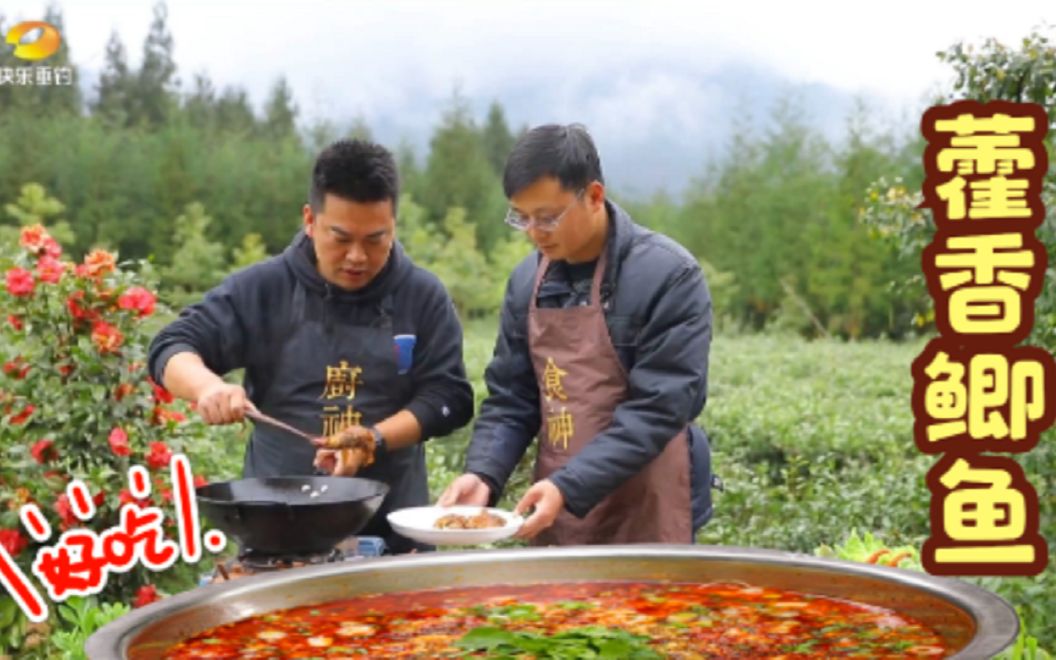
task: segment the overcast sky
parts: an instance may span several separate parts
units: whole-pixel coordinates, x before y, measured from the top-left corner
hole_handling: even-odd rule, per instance
[[[916,122],[928,94],[949,84],[950,70],[933,55],[959,40],[978,42],[989,35],[1013,44],[1038,25],[1056,23],[1056,4],[1052,0],[996,3],[967,0],[955,2],[765,2],[738,0],[715,3],[585,1],[442,0],[349,2],[318,0],[284,1],[176,0],[169,2],[169,25],[175,39],[175,56],[186,89],[194,72],[206,71],[218,87],[235,83],[247,88],[258,105],[277,76],[287,76],[305,120],[328,118],[342,124],[360,115],[392,142],[397,134],[418,144],[428,136],[456,85],[480,107],[495,99],[502,101],[515,124],[581,120],[591,128],[603,153],[619,155],[621,174],[627,181],[638,177],[630,164],[638,153],[642,163],[661,167],[664,149],[675,153],[682,169],[703,165],[727,131],[732,109],[743,101],[765,101],[788,91],[800,92],[828,131],[838,124],[847,98],[866,98],[885,118]],[[102,67],[107,38],[116,29],[135,62],[150,22],[152,1],[60,2],[74,59],[90,75]],[[0,9],[10,20],[42,18],[45,1],[3,0]]]

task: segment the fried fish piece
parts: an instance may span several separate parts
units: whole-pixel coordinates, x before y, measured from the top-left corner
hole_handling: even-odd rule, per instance
[[[502,517],[482,509],[481,512],[472,516],[467,516],[456,514],[448,514],[440,517],[434,523],[434,528],[441,529],[479,529],[499,527],[505,526],[506,522]]]
[[[357,446],[352,448],[344,448],[339,450],[342,461],[346,464],[350,464],[355,463],[361,469],[373,464],[374,460],[373,451],[361,446]]]
[[[323,447],[330,449],[336,449],[342,452],[342,458],[348,461],[352,455],[344,452],[357,452],[360,468],[373,464],[375,458],[374,453],[374,439],[370,431],[361,426],[352,426],[325,437]]]

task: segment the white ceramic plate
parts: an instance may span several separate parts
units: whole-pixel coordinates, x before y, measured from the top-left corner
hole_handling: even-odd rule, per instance
[[[435,545],[474,545],[490,543],[510,537],[521,527],[523,520],[521,516],[495,508],[486,508],[488,512],[496,515],[506,520],[506,524],[501,527],[478,529],[438,529],[434,527],[435,522],[444,515],[453,514],[468,516],[479,514],[482,508],[478,506],[453,506],[449,507],[428,506],[402,509],[389,513],[387,517],[390,524],[397,533],[418,542]]]

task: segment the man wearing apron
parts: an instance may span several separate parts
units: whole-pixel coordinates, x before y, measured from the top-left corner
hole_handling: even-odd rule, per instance
[[[362,141],[339,141],[322,152],[314,167],[308,202],[303,209],[303,229],[284,252],[230,276],[156,336],[150,350],[150,369],[155,380],[180,397],[196,402],[201,415],[209,424],[236,423],[250,406],[312,434],[338,434],[369,444],[370,467],[358,465],[355,452],[320,451],[307,442],[271,427],[255,426],[246,452],[243,472],[246,477],[312,474],[317,468],[340,475],[377,479],[391,486],[385,502],[361,534],[381,536],[395,553],[418,547],[391,531],[385,516],[391,510],[429,503],[422,440],[447,434],[467,424],[472,415],[473,396],[463,368],[461,327],[449,296],[437,277],[414,265],[395,238],[395,212],[399,192],[395,161],[383,147]],[[245,368],[244,387],[224,382],[220,376],[234,369]]]
[[[517,266],[509,279],[495,353],[485,375],[489,391],[476,422],[467,455],[466,470],[441,496],[440,505],[494,503],[534,437],[539,438],[534,483],[515,508],[520,512],[532,511],[519,535],[541,545],[654,542],[688,543],[711,515],[710,452],[705,433],[693,424],[705,402],[711,325],[711,297],[697,260],[673,240],[635,224],[621,208],[606,199],[599,159],[591,138],[583,127],[547,125],[532,129],[516,143],[505,166],[504,189],[512,205],[506,223],[527,233],[539,250]]]

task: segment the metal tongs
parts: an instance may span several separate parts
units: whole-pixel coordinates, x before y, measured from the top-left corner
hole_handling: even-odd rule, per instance
[[[263,413],[251,407],[244,412],[245,416],[257,423],[262,423],[280,429],[304,439],[314,444],[322,436],[315,436],[300,430],[288,424]]]

